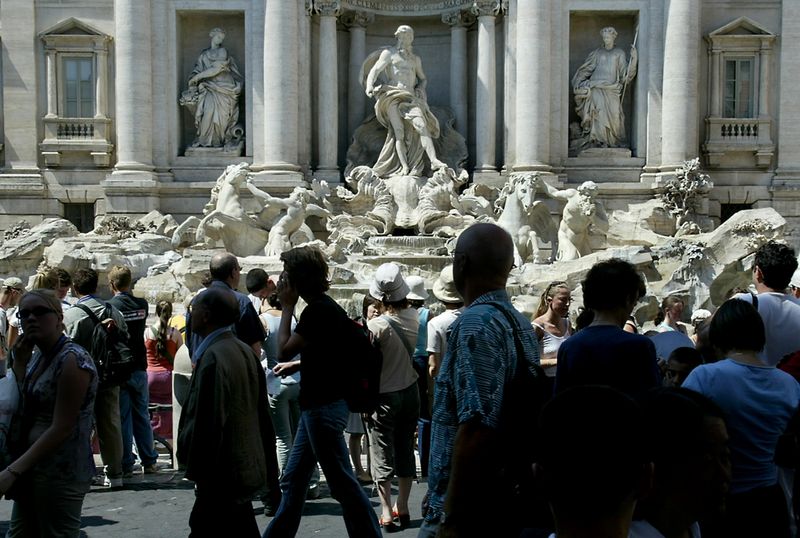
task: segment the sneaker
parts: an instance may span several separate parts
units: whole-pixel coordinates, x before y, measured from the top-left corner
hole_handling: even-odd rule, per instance
[[[123,477],[113,478],[109,478],[107,475],[104,480],[104,486],[110,488],[122,488],[124,484],[123,483]]]
[[[311,500],[315,500],[320,498],[320,494],[319,487],[318,485],[315,485],[308,488],[307,493],[306,499]]]
[[[123,471],[122,479],[128,479],[132,478],[134,473],[132,469],[131,470],[127,470]]]
[[[267,500],[263,502],[264,510],[264,515],[267,517],[273,517],[276,515],[278,507],[272,502]]]
[[[160,466],[156,463],[152,463],[154,464],[148,465],[143,467],[143,473],[146,474],[154,474],[159,472],[160,470]]]

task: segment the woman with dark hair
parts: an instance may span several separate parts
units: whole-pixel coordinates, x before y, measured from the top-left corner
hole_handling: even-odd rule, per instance
[[[183,343],[180,331],[169,325],[173,310],[171,302],[162,300],[157,303],[156,308],[157,321],[151,327],[146,327],[144,334],[147,363],[147,375],[149,395],[149,402],[153,404],[172,405],[172,374],[175,354]],[[156,410],[152,415],[151,422],[154,433],[169,440],[172,436],[172,413],[171,409]]]
[[[299,402],[301,410],[300,421],[289,458],[280,481],[282,497],[277,513],[264,534],[268,538],[296,536],[311,477],[317,461],[325,475],[332,495],[341,505],[349,537],[372,538],[381,536],[376,516],[368,499],[353,473],[343,435],[349,414],[345,400],[348,366],[352,360],[347,334],[354,333],[354,325],[345,312],[326,292],[329,287],[327,262],[319,249],[305,245],[283,252],[280,259],[285,264],[277,285],[278,298],[282,306],[281,319],[278,331],[278,364],[273,371],[279,376],[291,375],[299,370],[301,374]],[[292,321],[299,296],[307,303],[293,332]],[[292,359],[299,354],[300,360]]]
[[[22,297],[17,315],[25,332],[16,341],[12,350],[14,375],[21,381],[20,428],[17,446],[12,446],[12,462],[0,474],[0,494],[10,494],[15,501],[7,537],[44,536],[79,536],[82,504],[95,472],[90,440],[93,424],[93,409],[97,386],[97,374],[91,355],[65,335],[60,300],[52,290],[32,290]]]
[[[725,302],[712,317],[709,333],[711,343],[726,357],[719,362],[698,366],[684,382],[683,387],[706,395],[724,411],[729,432],[732,468],[731,492],[724,524],[724,537],[765,536],[780,538],[789,536],[789,519],[785,497],[778,483],[778,469],[774,461],[777,443],[800,407],[800,384],[788,374],[763,363],[757,355],[765,346],[765,328],[758,311],[747,302],[733,299]]]
[[[654,320],[656,326],[656,330],[660,332],[665,332],[676,331],[686,335],[686,327],[680,323],[683,314],[684,304],[683,300],[674,295],[670,295],[664,298]]]

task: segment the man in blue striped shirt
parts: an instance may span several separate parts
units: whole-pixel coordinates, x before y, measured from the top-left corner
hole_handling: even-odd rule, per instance
[[[464,536],[483,524],[495,524],[495,531],[501,528],[491,501],[499,497],[497,478],[504,456],[499,430],[504,394],[515,373],[518,359],[539,363],[537,340],[530,321],[514,309],[505,290],[507,278],[513,265],[513,246],[511,237],[495,224],[481,223],[468,228],[459,238],[454,255],[454,281],[467,309],[449,328],[448,345],[435,385],[429,477],[428,506],[419,538],[435,537],[439,528]],[[519,336],[525,357],[518,357],[514,332]]]

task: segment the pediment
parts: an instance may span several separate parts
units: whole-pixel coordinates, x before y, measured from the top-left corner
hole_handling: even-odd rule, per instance
[[[764,37],[776,37],[773,33],[751,19],[743,16],[736,19],[709,34],[711,38],[717,37],[741,35],[741,36]]]
[[[53,36],[105,36],[107,35],[90,25],[79,20],[73,17],[71,17],[62,21],[40,33],[40,37]]]

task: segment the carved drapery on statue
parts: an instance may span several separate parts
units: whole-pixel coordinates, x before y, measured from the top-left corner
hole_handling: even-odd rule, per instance
[[[577,70],[571,81],[575,97],[576,111],[581,121],[578,129],[571,133],[570,150],[575,155],[584,149],[592,147],[627,147],[627,137],[625,129],[625,117],[623,109],[623,100],[628,85],[636,75],[637,65],[637,53],[634,45],[631,49],[631,60],[627,59],[624,51],[613,46],[618,32],[609,26],[601,31],[605,45],[591,52],[585,61]]]
[[[191,145],[192,148],[224,148],[230,151],[241,146],[244,132],[239,120],[239,100],[242,89],[242,78],[235,61],[221,44],[226,34],[220,29],[215,29],[210,32],[212,46],[201,53],[197,60],[188,82],[188,89],[183,92],[180,99],[180,104],[186,107],[193,114],[197,137]]]
[[[375,108],[376,119],[387,129],[387,136],[377,161],[372,168],[380,177],[388,177],[401,174],[403,168],[397,154],[395,133],[391,128],[389,116],[391,110],[395,110],[410,127],[416,122],[422,122],[432,138],[438,138],[440,133],[439,122],[433,114],[425,101],[417,97],[407,90],[393,88],[381,93],[376,101]],[[426,153],[420,141],[420,136],[415,128],[405,128],[404,133],[404,140],[400,141],[405,146],[408,169],[407,175],[422,176],[426,167]]]

